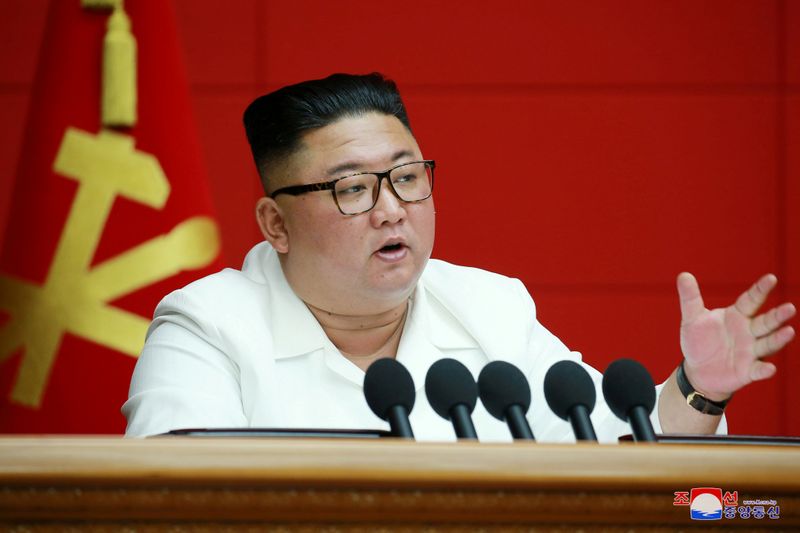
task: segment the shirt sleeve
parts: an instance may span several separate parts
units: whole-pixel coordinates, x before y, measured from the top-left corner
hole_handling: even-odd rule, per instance
[[[149,329],[145,345],[134,370],[127,402],[121,408],[127,420],[126,436],[145,436],[163,433],[174,429],[228,427],[244,427],[248,424],[242,408],[238,366],[221,350],[216,326],[206,317],[198,301],[179,290],[164,299],[157,308],[154,320]]]

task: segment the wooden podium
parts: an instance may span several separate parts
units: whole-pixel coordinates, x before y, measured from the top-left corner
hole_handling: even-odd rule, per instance
[[[390,439],[355,440],[180,438],[131,439],[96,437],[0,437],[0,524],[11,531],[115,530],[138,531],[252,531],[268,529],[286,531],[486,531],[573,530],[642,531],[706,528],[731,529],[800,530],[800,447],[727,445],[549,445],[530,443],[498,444],[459,443],[425,444]],[[673,505],[676,491],[689,491],[694,487],[715,487],[738,492],[739,506],[745,500],[777,500],[780,518],[739,518],[710,521],[691,521],[689,507]]]

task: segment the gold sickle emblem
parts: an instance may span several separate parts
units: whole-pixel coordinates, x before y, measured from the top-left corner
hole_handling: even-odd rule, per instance
[[[94,135],[75,128],[67,128],[52,168],[59,174],[78,181],[79,185],[44,285],[40,286],[8,276],[0,276],[0,307],[10,313],[11,318],[0,330],[0,361],[5,360],[20,347],[24,348],[23,360],[11,394],[12,401],[33,407],[39,407],[63,335],[68,332],[134,357],[140,353],[149,321],[138,315],[110,306],[109,302],[184,270],[201,268],[211,263],[219,252],[220,244],[217,226],[209,217],[197,216],[180,223],[169,232],[145,242],[90,269],[90,265],[116,196],[121,196],[157,209],[163,208],[170,194],[170,185],[156,157],[135,149],[133,137],[107,130]]]

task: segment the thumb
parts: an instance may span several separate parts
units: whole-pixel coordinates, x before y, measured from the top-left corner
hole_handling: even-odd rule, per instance
[[[679,297],[682,319],[681,324],[690,323],[706,310],[704,304],[697,280],[691,273],[683,272],[677,276],[677,288]]]

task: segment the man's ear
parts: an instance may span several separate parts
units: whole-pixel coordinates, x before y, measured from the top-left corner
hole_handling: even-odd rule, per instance
[[[256,215],[259,226],[263,236],[272,246],[278,253],[287,253],[289,249],[289,237],[284,218],[283,212],[274,199],[267,197],[263,197],[258,200],[256,207]]]

